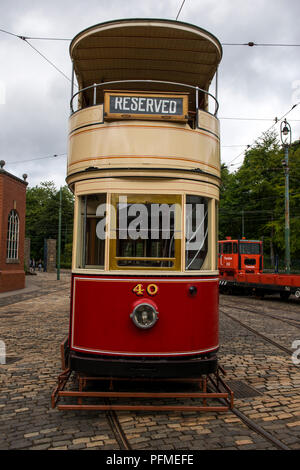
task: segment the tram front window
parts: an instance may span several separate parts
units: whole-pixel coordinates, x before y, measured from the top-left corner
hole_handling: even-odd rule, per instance
[[[165,196],[151,195],[147,197],[140,195],[130,195],[126,196],[112,195],[112,205],[115,209],[115,219],[112,234],[115,234],[111,241],[110,260],[111,269],[128,269],[132,268],[157,269],[180,269],[181,229],[181,219],[180,215],[181,211],[181,196]]]
[[[241,242],[240,247],[240,254],[245,254],[249,255],[251,254],[256,255],[260,254],[260,244],[258,243],[247,243]]]

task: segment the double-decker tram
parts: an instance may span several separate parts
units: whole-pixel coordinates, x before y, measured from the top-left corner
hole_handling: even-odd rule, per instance
[[[95,377],[132,378],[193,378],[217,372],[218,366],[216,353],[219,347],[218,320],[217,220],[220,176],[219,122],[216,116],[218,108],[217,98],[208,92],[222,56],[221,44],[213,35],[196,26],[172,20],[127,19],[102,23],[84,30],[73,39],[70,46],[73,71],[67,176],[67,182],[75,197],[74,232],[69,336],[63,346],[64,366],[70,371]]]

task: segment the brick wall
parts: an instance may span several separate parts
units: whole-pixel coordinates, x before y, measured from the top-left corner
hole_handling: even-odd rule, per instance
[[[19,289],[25,287],[24,258],[25,221],[26,207],[26,182],[12,175],[1,168],[0,171],[0,292]],[[7,260],[7,242],[8,218],[11,210],[15,209],[19,218],[19,247],[17,260]]]

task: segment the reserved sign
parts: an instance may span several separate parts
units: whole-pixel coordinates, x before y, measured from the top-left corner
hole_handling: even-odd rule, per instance
[[[148,94],[105,92],[105,117],[108,119],[114,118],[115,119],[153,119],[186,120],[187,118],[187,95],[176,95]]]

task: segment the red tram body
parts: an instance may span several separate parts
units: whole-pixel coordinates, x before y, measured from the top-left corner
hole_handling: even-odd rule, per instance
[[[177,278],[172,279],[139,277],[94,277],[73,275],[73,287],[70,334],[70,362],[73,369],[87,372],[114,375],[142,375],[173,377],[181,374],[189,376],[215,371],[215,359],[211,361],[202,359],[218,349],[218,278]],[[130,315],[136,306],[146,302],[154,306],[158,314],[157,325],[152,329],[140,330],[130,319]],[[158,292],[154,295],[147,292],[148,287],[155,286]],[[142,290],[139,296],[134,291],[137,285]],[[190,292],[191,288],[197,288],[197,296]],[[172,310],[172,321],[165,313]],[[188,358],[194,358],[190,368]],[[178,370],[178,366],[185,366],[183,371]]]
[[[222,46],[214,36],[198,27],[177,21],[136,19],[112,21],[94,26],[78,34],[71,43],[70,53],[79,90],[73,95],[72,89],[67,182],[75,197],[72,285],[69,337],[64,346],[67,365],[71,371],[111,377],[194,377],[215,372],[218,366],[216,353],[219,347],[217,244],[217,218],[220,180],[220,153],[219,122],[216,116],[218,102],[208,91],[222,56]],[[210,100],[214,100],[215,108],[211,110]],[[124,207],[126,219],[122,220]],[[73,108],[77,99],[77,110]]]

